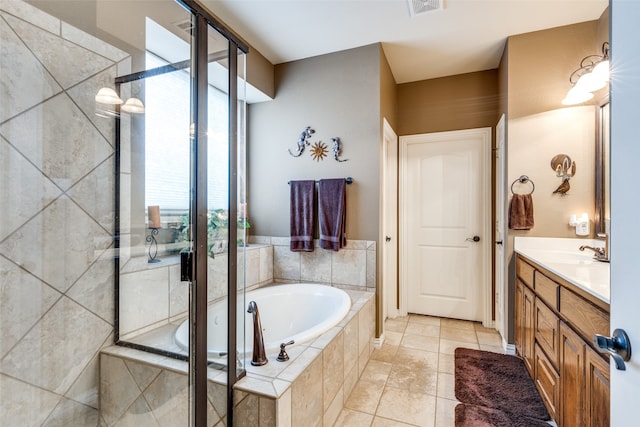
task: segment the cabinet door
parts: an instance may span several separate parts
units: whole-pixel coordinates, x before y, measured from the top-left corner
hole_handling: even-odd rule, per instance
[[[610,416],[609,402],[610,390],[609,364],[604,361],[601,356],[589,347],[587,347],[585,356],[586,368],[585,407],[586,423],[583,425],[595,427],[608,427]]]
[[[560,360],[559,371],[561,382],[560,420],[559,425],[563,427],[578,426],[585,426],[585,406],[584,402],[585,398],[585,342],[576,334],[563,322],[560,323]]]
[[[560,379],[559,375],[541,348],[536,343],[534,352],[535,374],[535,383],[546,406],[552,418],[558,420],[558,412],[560,397]]]
[[[547,356],[555,368],[558,368],[559,353],[558,349],[559,341],[559,319],[546,305],[540,298],[536,297],[534,306],[535,312],[534,324],[535,326],[535,339],[538,344],[545,352]]]
[[[524,286],[520,280],[516,279],[515,291],[514,296],[515,294],[514,307],[515,305],[514,332],[514,341],[516,349],[516,353],[522,357],[523,357],[523,350],[522,346],[523,338],[523,321],[524,317],[523,308],[524,290]]]
[[[525,364],[531,376],[534,377],[534,362],[533,358],[534,354],[534,307],[535,295],[526,285],[523,289],[523,329],[522,355]]]

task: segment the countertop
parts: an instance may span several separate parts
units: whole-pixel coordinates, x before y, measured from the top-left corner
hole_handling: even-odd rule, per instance
[[[514,248],[515,252],[555,274],[598,298],[606,303],[610,303],[610,267],[609,263],[593,260],[593,252],[589,250],[579,251],[579,247],[583,245],[598,247],[604,247],[604,241],[595,239],[550,238],[534,237],[515,237]]]

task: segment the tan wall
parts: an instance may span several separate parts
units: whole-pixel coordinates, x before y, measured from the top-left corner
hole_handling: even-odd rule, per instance
[[[568,225],[569,215],[587,212],[593,220],[594,204],[595,115],[593,104],[606,90],[596,95],[595,100],[582,106],[566,107],[560,104],[570,87],[569,77],[579,66],[580,60],[587,55],[600,54],[602,42],[608,38],[608,10],[599,20],[555,28],[509,37],[500,68],[501,82],[506,81],[506,87],[501,83],[501,94],[506,94],[506,101],[503,107],[507,112],[507,186],[521,175],[528,175],[536,185],[534,196],[534,228],[529,231],[509,231],[505,247],[507,260],[506,273],[508,280],[507,300],[512,299],[515,276],[513,246],[514,236],[577,237],[573,228]],[[551,194],[561,182],[549,165],[551,158],[560,152],[568,155],[577,163],[576,174],[570,181],[571,189],[565,197]],[[508,341],[513,342],[513,326],[511,321],[507,330]],[[512,320],[513,301],[510,301],[506,318]],[[507,203],[511,198],[511,192],[507,190]]]
[[[398,85],[398,126],[397,131],[399,135],[407,135],[474,128],[487,127],[494,127],[497,122],[498,94],[498,74],[497,70],[484,71],[428,80],[402,84]]]
[[[513,36],[508,38],[509,64],[508,75],[509,119],[512,119],[564,107],[561,103],[570,87],[569,80],[571,73],[579,67],[580,60],[585,56],[600,53],[600,45],[597,40],[598,20]]]
[[[347,238],[363,240],[378,240],[380,113],[380,45],[373,45],[277,65],[275,69],[276,97],[271,101],[249,106],[248,141],[248,185],[249,215],[253,234],[273,236],[289,236],[289,186],[287,182],[291,180],[345,177],[352,176],[355,182],[347,188]],[[347,162],[339,163],[334,160],[330,151],[328,157],[319,162],[313,161],[307,148],[301,157],[295,158],[289,155],[287,149],[295,150],[297,137],[307,125],[317,130],[311,142],[323,141],[331,148],[330,137],[340,137],[343,144],[342,156]]]
[[[575,228],[568,226],[569,215],[587,212],[593,222],[595,169],[594,158],[595,136],[595,107],[588,105],[554,110],[510,120],[509,125],[509,150],[507,184],[509,185],[521,175],[527,175],[535,184],[535,190],[533,194],[535,226],[531,231],[510,230],[510,236],[568,237],[576,237]],[[576,175],[569,181],[571,188],[567,195],[552,194],[562,181],[551,168],[550,161],[557,154],[568,154],[576,164]],[[529,184],[523,185],[517,182],[514,186],[515,191],[521,193],[528,192],[530,188]],[[508,192],[508,201],[513,196]]]

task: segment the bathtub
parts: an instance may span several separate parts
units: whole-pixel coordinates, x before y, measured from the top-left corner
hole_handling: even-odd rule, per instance
[[[238,330],[237,339],[239,352],[246,357],[251,357],[253,344],[253,315],[246,312],[249,301],[255,301],[259,309],[265,347],[267,355],[278,354],[280,343],[293,340],[297,343],[303,343],[312,340],[336,325],[346,316],[351,306],[351,300],[347,293],[340,289],[326,285],[302,283],[269,286],[248,292],[244,300],[239,295],[238,308]],[[211,305],[208,310],[207,341],[208,356],[213,359],[225,357],[227,352],[227,300],[222,300]],[[188,350],[189,328],[188,319],[177,328],[174,339],[177,345],[184,350]],[[241,328],[243,315],[246,328],[246,336]],[[244,355],[242,345],[244,341]]]

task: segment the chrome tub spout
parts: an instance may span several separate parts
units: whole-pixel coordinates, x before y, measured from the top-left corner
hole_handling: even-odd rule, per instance
[[[253,314],[253,353],[251,363],[254,366],[261,366],[267,364],[268,360],[266,354],[261,324],[258,307],[255,301],[250,301],[247,312]]]

